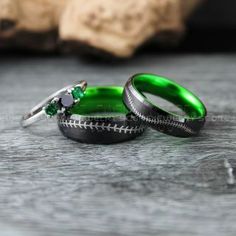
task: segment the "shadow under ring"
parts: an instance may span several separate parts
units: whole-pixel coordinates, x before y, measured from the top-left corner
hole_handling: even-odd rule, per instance
[[[123,88],[116,86],[105,86],[101,87],[97,86],[95,87],[88,87],[84,96],[80,103],[75,105],[64,114],[58,114],[58,125],[60,130],[65,137],[84,143],[97,144],[109,144],[121,142],[133,139],[140,135],[144,132],[146,126],[143,124],[142,120],[137,117],[126,108],[122,101]]]

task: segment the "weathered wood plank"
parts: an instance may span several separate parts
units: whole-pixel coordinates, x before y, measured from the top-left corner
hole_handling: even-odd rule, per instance
[[[143,55],[122,64],[88,63],[72,58],[29,58],[14,57],[0,59],[0,105],[1,109],[0,118],[0,209],[1,235],[102,235],[172,235],[221,235],[234,236],[236,232],[236,187],[230,183],[227,162],[236,169],[236,112],[235,108],[236,92],[236,78],[235,55]],[[141,138],[125,143],[106,146],[80,144],[66,139],[60,135],[54,122],[45,122],[31,129],[25,130],[19,127],[19,121],[22,114],[39,100],[64,85],[78,79],[87,79],[90,85],[123,85],[128,77],[134,73],[145,71],[162,74],[174,79],[192,90],[201,97],[208,107],[209,117],[205,128],[199,137],[190,139],[182,139],[171,137],[149,130]]]

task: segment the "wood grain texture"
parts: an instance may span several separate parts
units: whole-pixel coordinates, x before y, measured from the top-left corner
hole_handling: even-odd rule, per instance
[[[177,43],[185,31],[186,19],[201,1],[197,0],[119,0],[119,2],[111,0],[59,0],[0,0],[0,49],[26,49],[40,51],[54,51],[58,49],[76,51],[82,52],[86,48],[90,48],[90,52],[97,51],[120,58],[127,58],[132,56],[136,50],[151,39],[157,37],[160,45],[167,45],[171,43]]]
[[[141,236],[145,235],[182,236],[197,235],[234,236],[236,232],[236,188],[229,180],[229,166],[225,165],[226,160],[232,168],[236,168],[236,111],[235,107],[236,95],[236,78],[235,55],[141,55],[127,62],[119,64],[110,64],[80,61],[74,58],[30,58],[12,57],[0,59],[0,175],[0,220],[1,236],[14,236],[29,235],[36,236],[55,235],[106,236],[110,235]],[[22,129],[19,125],[20,116],[38,101],[57,89],[75,80],[84,79],[91,85],[124,85],[128,77],[136,72],[151,72],[168,76],[192,90],[205,102],[209,112],[208,121],[200,136],[196,138],[184,139],[167,136],[151,130],[146,131],[144,135],[132,141],[114,145],[87,145],[68,140],[60,134],[54,121],[46,121],[28,129]]]

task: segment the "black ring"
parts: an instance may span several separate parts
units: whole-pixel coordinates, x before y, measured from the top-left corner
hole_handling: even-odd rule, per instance
[[[151,74],[138,74],[131,77],[126,83],[123,95],[123,100],[128,109],[129,109],[149,126],[158,131],[171,135],[179,137],[187,137],[197,135],[205,123],[206,109],[203,103],[194,95],[189,91],[178,84],[166,78]],[[181,108],[187,115],[186,116],[182,116],[171,113],[162,109],[150,102],[144,94],[146,92],[161,97]]]
[[[88,87],[84,97],[81,101],[65,114],[58,114],[58,124],[59,128],[65,137],[84,143],[101,144],[108,144],[126,141],[134,138],[142,134],[145,130],[145,126],[142,121],[127,110],[122,101],[123,87],[110,87]],[[105,112],[105,116],[100,114]]]

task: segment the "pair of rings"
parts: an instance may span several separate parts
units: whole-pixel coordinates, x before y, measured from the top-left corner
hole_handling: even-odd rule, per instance
[[[147,126],[156,130],[169,135],[180,137],[189,137],[197,135],[205,123],[205,119],[207,112],[203,103],[193,93],[176,83],[166,78],[156,75],[143,73],[132,76],[127,82],[124,88],[116,86],[92,87],[87,87],[87,83],[84,81],[79,82],[65,88],[55,93],[35,107],[27,114],[22,118],[22,126],[26,127],[38,120],[44,115],[51,117],[57,114],[58,125],[63,135],[74,140],[87,143],[100,143],[104,144],[115,143],[132,139],[143,133]],[[146,97],[146,93],[160,97],[172,103],[180,108],[187,115],[179,115],[165,110],[154,104]]]

